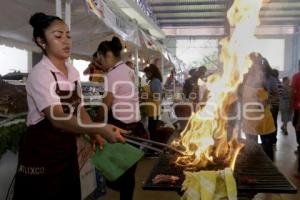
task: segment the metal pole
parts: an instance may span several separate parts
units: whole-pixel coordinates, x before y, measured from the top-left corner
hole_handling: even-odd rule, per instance
[[[295,32],[292,38],[293,38],[293,44],[292,61],[292,66],[294,66],[290,70],[292,73],[291,74],[297,73],[299,71],[298,66],[298,61],[300,57],[299,56],[299,47],[300,31],[299,33],[300,29],[299,26],[296,26],[295,28]]]
[[[56,0],[56,16],[60,17],[61,19],[62,17],[62,1],[60,0]]]
[[[72,0],[66,0],[65,3],[65,18],[64,20],[66,24],[69,28],[70,31],[71,29],[71,4]],[[74,61],[70,58],[72,57],[69,57],[68,62],[72,64],[73,62]]]
[[[136,83],[139,84],[139,80],[138,82],[139,78],[138,79],[139,71],[139,62],[138,57],[139,59],[138,51],[138,47],[135,47],[135,56],[134,54],[135,58],[135,67],[136,79]]]
[[[228,39],[231,35],[231,27],[229,22],[227,18],[227,15],[225,15],[225,21],[223,26],[224,30],[224,37],[228,37]],[[221,53],[222,49],[222,46],[220,44],[221,39],[219,39],[218,42],[218,59],[219,57],[217,64],[217,68],[221,68],[221,67],[223,68],[220,58]],[[226,14],[228,10],[229,10],[233,3],[233,0],[227,0],[226,3]]]
[[[27,54],[27,72],[29,73],[32,69],[33,65],[32,58],[33,54],[32,51],[28,51]]]
[[[164,73],[164,56],[162,52],[161,54],[161,66],[162,80],[163,78],[162,82],[164,85],[165,80]]]
[[[224,34],[227,38],[227,36],[230,37],[231,35],[231,27],[229,22],[227,18],[227,14],[225,17],[224,32]],[[233,0],[227,0],[226,5],[226,10],[228,11],[231,7],[233,3]]]
[[[300,56],[300,49],[299,45],[300,39],[300,27],[299,24],[296,28],[297,33],[296,38],[297,38],[296,43],[296,44],[298,48],[296,50],[297,55],[296,58],[297,58],[296,63],[297,68],[296,71],[297,72],[299,71],[299,67],[297,66],[299,66]]]
[[[65,22],[69,28],[70,30],[71,28],[71,0],[67,0],[65,3]]]

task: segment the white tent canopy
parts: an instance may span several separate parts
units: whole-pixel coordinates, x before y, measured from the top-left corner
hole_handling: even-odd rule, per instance
[[[32,28],[29,23],[30,16],[37,12],[43,12],[51,15],[55,15],[55,0],[12,0],[6,1],[2,0],[1,4],[0,33],[0,43],[5,45],[18,47],[33,51],[38,51],[38,49],[32,40]],[[97,48],[99,42],[110,37],[114,32],[108,27],[92,13],[88,13],[83,0],[75,0],[72,2],[71,23],[71,32],[73,43],[72,53],[76,55],[85,56],[90,56]]]
[[[11,46],[36,52],[40,50],[32,40],[32,28],[29,23],[30,16],[31,16],[36,12],[43,12],[47,14],[54,15],[56,14],[56,5],[54,0],[25,0],[27,1],[19,0],[1,0],[0,37],[0,44],[4,44],[8,46]],[[73,0],[71,6],[71,33],[73,42],[72,55],[76,58],[86,59],[90,57],[97,48],[100,41],[111,39],[113,35],[116,35],[112,28],[109,27],[91,11],[87,7],[84,0]],[[147,39],[151,37],[143,32],[143,34],[136,34],[140,36],[145,35],[141,43],[142,47],[139,50],[139,54],[149,61],[158,57],[159,57],[159,53],[153,51],[160,49],[160,53],[165,52],[165,48],[156,41],[153,42],[155,47],[158,44],[159,48],[151,47],[145,44]],[[131,53],[134,53],[135,46],[139,46],[141,44],[135,44],[127,41],[122,45],[127,46]],[[174,64],[174,60],[170,60],[173,64]],[[169,60],[167,56],[164,57]],[[169,62],[163,62],[166,64]]]

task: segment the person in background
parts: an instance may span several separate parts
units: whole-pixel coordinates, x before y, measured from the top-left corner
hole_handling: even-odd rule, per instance
[[[293,125],[295,129],[296,135],[297,145],[297,150],[296,152],[298,156],[298,167],[297,171],[296,178],[300,179],[300,115],[300,91],[300,61],[299,59],[298,66],[298,72],[293,76],[292,81],[291,87],[292,89],[292,106],[294,111],[293,120]]]
[[[28,124],[27,132],[20,142],[20,147],[18,157],[18,164],[15,178],[14,193],[14,199],[48,200],[59,199],[68,199],[81,200],[81,193],[76,141],[78,136],[86,134],[92,137],[98,144],[103,145],[103,137],[111,142],[125,142],[124,138],[120,135],[120,129],[114,126],[108,124],[100,128],[88,128],[82,125],[79,121],[86,125],[94,126],[98,124],[92,122],[84,107],[81,105],[80,80],[78,71],[70,64],[67,61],[71,54],[72,41],[68,27],[61,18],[41,13],[35,13],[30,19],[30,23],[33,28],[33,38],[38,47],[40,47],[44,54],[40,62],[34,66],[29,75],[26,85],[28,107],[27,126]],[[80,112],[80,116],[76,115]]]
[[[290,82],[288,77],[284,77],[283,80],[282,85],[282,89],[280,93],[280,110],[282,121],[283,125],[282,123],[281,129],[284,134],[284,135],[288,135],[287,126],[288,122],[292,121],[291,120],[292,114],[292,91],[290,86]]]
[[[134,64],[130,61],[127,61],[125,64],[133,70],[135,70]]]
[[[263,64],[266,71],[266,78],[267,82],[266,85],[268,93],[269,99],[271,106],[271,110],[275,125],[275,130],[272,134],[272,141],[274,148],[277,142],[277,130],[278,130],[277,126],[277,122],[279,110],[279,93],[278,86],[280,85],[279,74],[278,70],[274,69],[272,69],[268,61],[264,57],[263,62]]]
[[[267,74],[269,69],[261,55],[258,53],[251,53],[250,57],[253,62],[252,66],[249,70],[249,72],[245,75],[243,83],[240,88],[239,94],[241,97],[243,105],[248,104],[252,106],[247,108],[257,110],[256,112],[248,112],[243,115],[242,127],[246,135],[247,140],[251,145],[251,141],[258,142],[258,136],[259,134],[262,141],[262,145],[263,149],[269,158],[273,161],[274,157],[273,146],[273,138],[272,134],[275,130],[275,126],[271,111],[271,107],[269,99],[269,95],[267,87]],[[260,103],[260,106],[253,104],[254,103]],[[263,106],[263,110],[261,110],[261,106]]]
[[[90,63],[83,73],[85,75],[89,75],[89,81],[95,83],[104,83],[104,75],[105,71],[98,57],[98,55],[97,50],[93,55]],[[106,185],[104,176],[102,175],[100,171],[96,168],[95,170],[96,174],[97,188],[95,192],[98,197],[105,195],[106,191]],[[95,120],[92,118],[96,117],[93,115],[96,114],[98,109],[97,107],[90,107],[89,112],[90,110],[90,115],[92,120]],[[85,145],[83,141],[82,144],[80,142],[78,146],[80,147],[80,143],[81,145]],[[79,151],[81,150],[79,147]]]
[[[194,85],[193,91],[197,94],[197,98],[195,99],[195,103],[197,103],[201,102],[202,104],[206,103],[207,99],[207,94],[208,96],[205,80],[205,75],[207,71],[207,68],[204,66],[202,66],[198,68],[197,75],[198,79],[197,80],[197,84]]]
[[[175,69],[172,69],[169,76],[168,77],[164,85],[164,88],[167,90],[175,90],[175,86],[181,85],[180,84],[176,79],[175,75],[176,73]]]
[[[189,99],[190,93],[191,93],[193,88],[193,84],[194,84],[196,80],[195,79],[195,75],[194,75],[196,71],[196,70],[197,69],[193,68],[189,70],[189,76],[190,76],[189,78],[185,80],[183,87],[183,92],[185,96],[186,99]]]
[[[198,99],[199,89],[198,84],[198,80],[199,78],[203,79],[207,70],[205,66],[202,66],[197,69],[191,69],[189,72],[189,73],[191,77],[186,80],[183,87],[183,92],[185,95],[186,99],[192,99],[196,100]],[[195,97],[192,97],[192,94],[195,94]]]
[[[131,132],[132,135],[139,137],[147,138],[147,133],[140,121],[141,119],[139,107],[139,100],[138,89],[135,83],[136,78],[134,71],[121,60],[121,52],[123,47],[119,38],[113,37],[111,41],[102,41],[98,47],[98,54],[107,74],[106,73],[107,81],[107,95],[104,97],[103,102],[106,106],[108,110],[108,116],[100,116],[103,112],[99,108],[99,115],[97,121],[101,121],[103,117],[107,117],[108,122]],[[107,182],[107,185],[112,189],[120,191],[120,200],[132,200],[135,186],[135,175],[136,165],[135,165],[129,169],[119,178],[113,182]]]
[[[145,68],[144,71],[146,75],[149,82],[148,99],[147,101],[153,104],[153,106],[147,106],[148,125],[148,129],[150,134],[150,139],[152,139],[156,131],[158,125],[160,113],[161,111],[160,106],[162,95],[162,76],[157,66],[153,64],[150,64],[150,66]]]
[[[146,83],[146,81],[144,77],[142,77],[138,76],[138,90],[140,95],[142,92],[142,88]],[[133,62],[129,61],[127,61],[126,64],[128,66],[136,73],[137,73],[136,69]]]
[[[89,81],[94,82],[102,82],[104,81],[103,77],[104,71],[103,67],[98,57],[97,53],[96,51],[93,55],[92,61],[91,62],[88,67],[84,70],[83,74],[86,75],[90,75],[89,77]]]

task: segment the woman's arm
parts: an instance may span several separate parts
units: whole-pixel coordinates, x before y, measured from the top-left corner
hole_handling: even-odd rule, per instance
[[[50,106],[43,110],[43,111],[54,127],[60,129],[76,134],[87,134],[91,136],[93,136],[99,134],[110,142],[125,142],[124,138],[121,136],[120,131],[117,127],[107,124],[101,127],[99,127],[100,124],[89,121],[89,119],[85,115],[84,119],[90,125],[99,126],[97,127],[85,127],[80,124],[78,119],[74,116],[70,117],[72,118],[67,119],[69,115],[64,113],[61,105],[53,105],[55,106]]]
[[[80,109],[80,113],[81,121],[83,124],[91,124],[93,122],[90,117],[85,108],[84,107],[83,105]],[[100,149],[104,149],[103,148],[105,142],[103,138],[99,135],[94,135],[92,136],[91,137],[91,142],[93,146],[94,151],[95,149],[95,145],[98,144],[100,148]]]

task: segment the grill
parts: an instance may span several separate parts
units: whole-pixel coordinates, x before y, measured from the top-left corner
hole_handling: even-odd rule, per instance
[[[236,179],[239,199],[251,199],[255,194],[260,193],[297,193],[296,187],[281,173],[278,170],[269,159],[264,152],[261,147],[257,144],[252,143],[248,144],[243,148],[238,156],[235,167],[234,175]],[[159,190],[178,191],[180,195],[181,185],[184,180],[184,176],[183,173],[184,169],[173,164],[176,155],[168,154],[164,154],[159,158],[158,162],[154,167],[142,189],[149,190]],[[161,174],[174,175],[181,178],[173,185],[166,183],[153,184],[152,180],[157,174]]]

